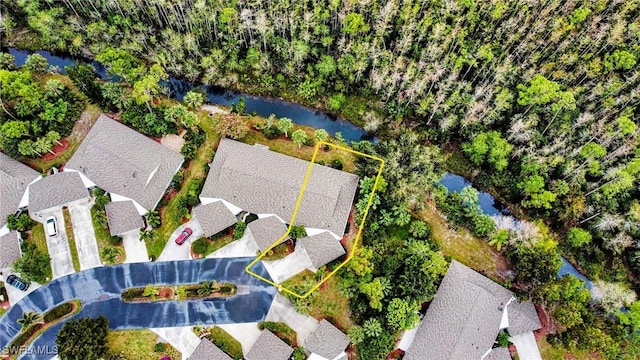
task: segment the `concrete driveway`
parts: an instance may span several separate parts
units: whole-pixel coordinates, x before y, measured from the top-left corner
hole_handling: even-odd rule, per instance
[[[308,256],[302,250],[297,250],[292,253],[279,260],[269,261],[262,261],[269,274],[276,283],[280,283],[292,277],[308,268],[312,268],[314,266]]]
[[[135,230],[129,232],[122,235],[124,248],[126,255],[125,263],[145,262],[149,261],[149,257],[146,246],[145,242],[140,240],[139,231]]]
[[[80,263],[81,270],[83,270],[103,265],[101,261],[90,211],[90,204],[78,204],[69,207],[70,216],[77,250]]]
[[[202,340],[193,332],[193,326],[185,326],[183,327],[152,328],[149,329],[158,335],[162,338],[162,339],[170,344],[183,354],[183,359],[187,359],[195,350]]]
[[[50,216],[54,216],[56,219],[58,230],[58,236],[50,237],[45,230],[45,233],[48,249],[51,260],[52,275],[54,280],[55,279],[75,272],[74,271],[66,230],[62,209],[60,208],[56,210],[42,215],[43,222]]]
[[[197,239],[203,236],[203,229],[195,222],[190,221],[180,226],[173,232],[160,256],[158,257],[157,261],[165,261],[186,260],[191,259],[190,252],[191,243]],[[193,232],[191,236],[181,245],[177,245],[175,241],[182,231],[187,227],[191,228]]]
[[[232,242],[208,255],[207,258],[217,258],[240,257],[255,257],[259,249],[257,245],[250,235],[247,230],[242,238]]]
[[[319,322],[312,317],[300,314],[295,309],[292,303],[282,295],[280,293],[276,293],[268,313],[265,321],[279,322],[283,322],[296,331],[297,335],[298,344],[304,344],[309,336],[316,330]]]
[[[524,360],[542,360],[542,358],[534,336],[533,332],[529,332],[514,336],[510,337],[510,341],[515,345],[518,355],[519,359]]]

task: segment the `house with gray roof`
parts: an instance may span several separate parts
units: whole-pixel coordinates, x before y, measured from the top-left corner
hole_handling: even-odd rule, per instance
[[[514,300],[507,307],[509,327],[508,328],[509,335],[514,336],[534,331],[542,328],[541,322],[533,303],[529,302],[525,302],[521,303],[515,300]]]
[[[210,237],[223,231],[234,225],[237,221],[236,217],[226,205],[221,201],[217,201],[212,203],[199,205],[193,208],[192,213],[192,221],[197,221],[203,231],[204,237]]]
[[[224,200],[243,210],[256,214],[275,214],[285,221],[290,221],[310,163],[306,161],[272,151],[262,146],[249,145],[228,139],[222,139],[218,148],[200,196],[201,202],[206,203],[218,200]],[[358,176],[322,165],[313,166],[295,220],[295,224],[315,229],[330,230],[338,239],[343,235],[358,184]]]
[[[110,202],[105,205],[105,210],[107,217],[109,231],[112,236],[121,236],[126,233],[132,231],[138,231],[145,226],[143,218],[138,212],[132,200],[127,201],[122,201]]]
[[[0,270],[10,268],[12,263],[16,260],[21,257],[20,240],[20,236],[18,232],[14,230],[0,237]]]
[[[42,221],[43,214],[57,207],[73,205],[89,201],[89,193],[78,172],[60,172],[45,177],[35,182],[29,186],[29,213],[32,218],[37,221]]]
[[[263,252],[267,250],[274,242],[287,232],[287,226],[275,216],[266,217],[260,218],[248,224],[247,229],[249,232],[251,237],[259,249]]]
[[[350,342],[346,335],[327,320],[322,319],[315,331],[308,337],[304,345],[305,350],[306,350],[320,359],[332,360],[338,358],[345,353],[345,350]]]
[[[209,340],[206,338],[202,338],[202,340],[188,359],[189,360],[232,360],[232,358],[220,349]]]
[[[475,360],[480,359],[491,350],[501,328],[505,325],[509,328],[509,322],[503,325],[503,315],[509,320],[507,308],[514,304],[513,295],[509,290],[458,262],[454,260],[451,264],[415,335],[413,342],[406,351],[404,360],[421,360],[426,359]]]
[[[332,235],[327,232],[324,232],[319,234],[298,239],[295,251],[303,251],[310,261],[313,267],[309,269],[315,272],[321,267],[345,254],[345,250],[339,240],[335,239]]]
[[[258,338],[245,357],[246,360],[288,360],[294,350],[282,340],[268,330],[263,330]]]
[[[17,210],[28,205],[28,185],[41,177],[38,172],[0,152],[0,228],[5,225],[8,216],[17,212]]]
[[[84,140],[66,165],[65,169],[77,171],[82,174],[84,180],[88,186],[96,185],[110,193],[112,200],[116,201],[133,200],[139,214],[143,215],[149,210],[154,209],[164,194],[174,175],[182,165],[184,158],[179,154],[121,123],[102,114],[88,133]]]

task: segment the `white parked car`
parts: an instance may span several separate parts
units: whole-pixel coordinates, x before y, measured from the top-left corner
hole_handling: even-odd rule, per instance
[[[57,236],[58,234],[57,222],[55,217],[51,216],[46,219],[45,228],[47,232],[48,236],[53,237],[53,236]]]

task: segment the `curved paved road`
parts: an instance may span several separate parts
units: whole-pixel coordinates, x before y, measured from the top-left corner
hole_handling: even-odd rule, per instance
[[[82,310],[73,317],[94,317],[105,315],[109,320],[111,329],[169,327],[202,324],[227,324],[264,321],[276,293],[275,288],[246,273],[244,269],[253,259],[252,257],[242,258],[209,259],[181,261],[125,264],[91,269],[56,279],[33,292],[12,307],[0,320],[0,349],[5,347],[21,331],[17,322],[23,312],[34,311],[42,313],[61,303],[73,299],[81,299],[83,306]],[[148,284],[168,284],[195,283],[213,279],[219,282],[227,281],[238,285],[238,294],[223,301],[168,301],[149,303],[125,303],[120,300],[121,291],[130,287],[146,286]],[[55,345],[55,335],[64,323],[60,323],[43,333],[31,346],[35,348]],[[268,273],[261,264],[256,264],[253,270],[268,278]],[[21,359],[37,359],[43,356],[24,354]]]

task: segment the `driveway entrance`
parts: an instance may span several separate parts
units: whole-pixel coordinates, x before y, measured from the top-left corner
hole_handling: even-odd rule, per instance
[[[97,242],[91,216],[89,204],[70,205],[69,210],[80,264],[80,269],[84,270],[102,265],[99,254]]]
[[[43,214],[42,219],[46,219],[50,216],[54,216],[56,218],[58,235],[51,237],[48,234],[45,230],[45,235],[48,249],[51,260],[52,275],[54,280],[55,279],[75,272],[74,271],[66,230],[62,209],[58,208],[57,210]]]

